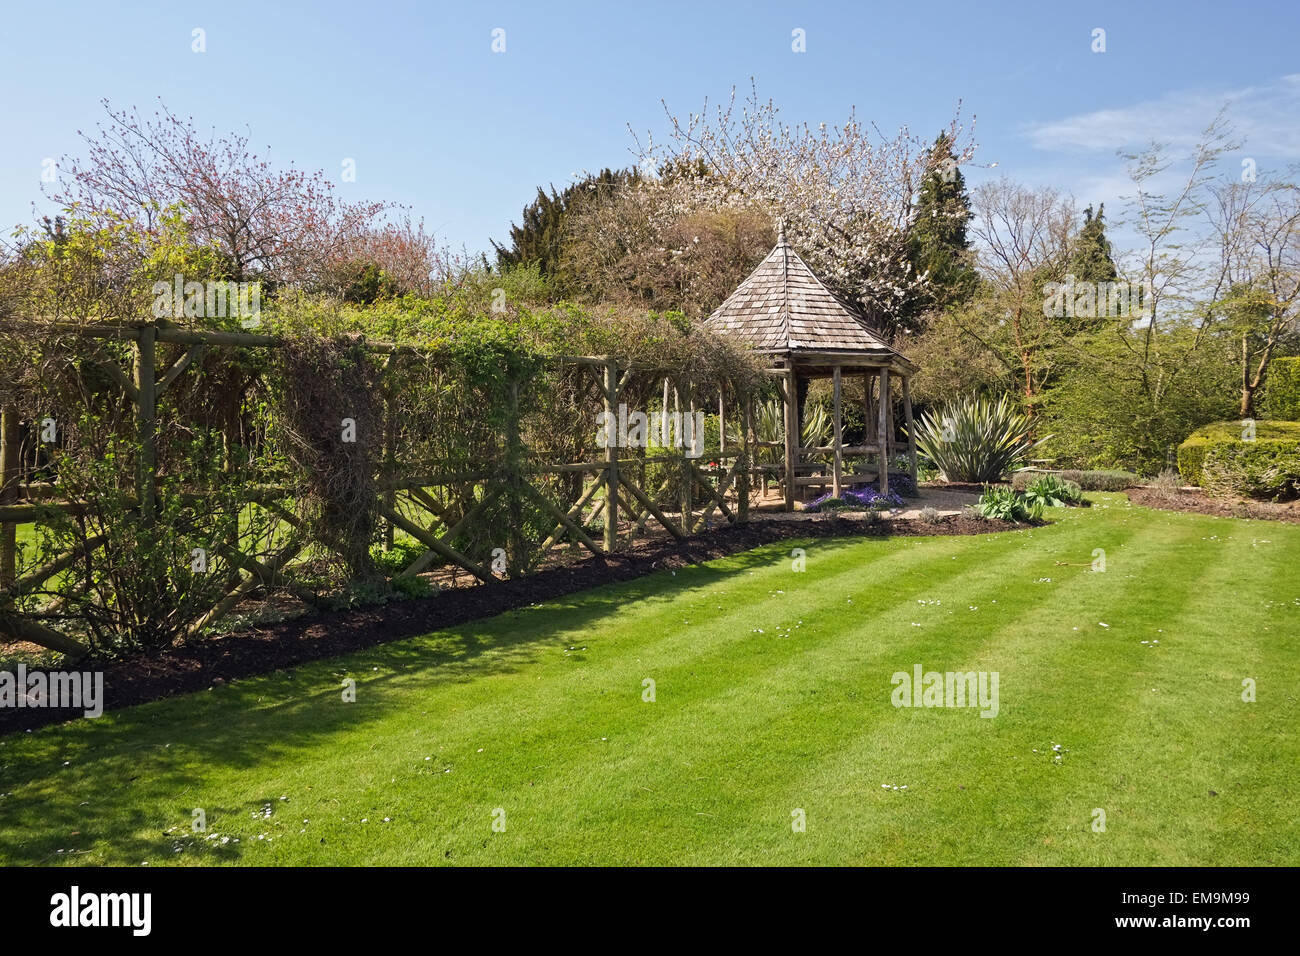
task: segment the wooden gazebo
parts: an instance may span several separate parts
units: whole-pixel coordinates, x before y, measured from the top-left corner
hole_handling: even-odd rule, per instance
[[[825,286],[789,245],[781,228],[776,246],[757,268],[705,321],[706,328],[751,345],[757,351],[771,357],[773,374],[780,377],[785,411],[783,484],[786,508],[792,511],[803,490],[811,486],[830,487],[837,498],[845,486],[877,481],[882,494],[888,490],[889,455],[907,450],[912,478],[916,479],[917,463],[909,379],[920,369],[884,341],[860,312]],[[803,447],[801,438],[804,405],[810,380],[823,377],[833,378],[833,444],[827,447]],[[843,445],[842,384],[844,375],[861,374],[864,387],[864,419],[867,424],[865,445]],[[902,405],[907,428],[906,443],[896,440],[891,397],[892,379],[900,379]],[[875,457],[875,470],[844,474],[844,457]],[[815,474],[825,467],[809,460],[811,456],[833,454],[831,475]]]

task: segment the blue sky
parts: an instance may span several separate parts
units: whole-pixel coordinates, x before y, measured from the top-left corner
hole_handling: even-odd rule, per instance
[[[323,169],[338,182],[346,158],[356,161],[356,182],[338,183],[342,196],[402,202],[446,243],[476,252],[503,235],[540,183],[564,184],[574,171],[631,164],[629,124],[639,132],[664,132],[663,98],[675,112],[695,111],[755,78],[761,96],[774,98],[788,121],[839,122],[851,107],[889,132],[904,123],[928,139],[951,117],[958,100],[976,121],[977,162],[998,168],[967,170],[971,184],[999,175],[1058,186],[1083,203],[1114,200],[1123,190],[1118,149],[1158,139],[1188,145],[1225,101],[1261,172],[1300,160],[1300,5],[1294,2],[1012,3],[741,3],[617,3],[223,2],[79,2],[12,4],[0,21],[0,59],[6,74],[0,121],[0,225],[31,221],[43,159],[81,151],[76,130],[92,128],[103,112],[99,100],[151,109],[157,97],[204,128],[243,130],[278,163]],[[1093,29],[1106,30],[1106,53],[1091,52]],[[491,52],[493,29],[505,29],[506,53]],[[791,33],[805,30],[807,52],[792,53]],[[206,53],[192,52],[193,29],[205,30]]]

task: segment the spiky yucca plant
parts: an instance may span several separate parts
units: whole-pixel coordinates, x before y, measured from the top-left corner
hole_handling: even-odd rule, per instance
[[[1022,463],[1029,452],[1047,440],[1051,435],[1034,440],[1029,437],[1031,423],[1028,417],[1014,408],[1004,394],[995,401],[979,396],[964,397],[943,407],[933,414],[925,413],[917,424],[916,439],[918,450],[932,462],[944,481],[978,483],[995,482]]]
[[[757,440],[764,442],[781,442],[784,437],[785,406],[780,398],[758,403],[755,407],[755,430]],[[806,407],[801,439],[804,447],[822,447],[830,443],[833,423],[825,407],[819,404],[810,404]],[[783,459],[783,451],[775,448],[764,448],[759,451],[758,460],[763,463],[776,463]],[[733,426],[728,432],[728,440],[734,447],[742,443],[743,439],[738,429]]]

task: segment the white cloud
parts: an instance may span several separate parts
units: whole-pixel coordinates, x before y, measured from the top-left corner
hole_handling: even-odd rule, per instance
[[[1194,146],[1219,110],[1227,103],[1227,116],[1245,152],[1287,160],[1300,158],[1300,74],[1291,74],[1265,84],[1224,91],[1194,90],[1176,91],[1128,106],[1098,110],[1027,127],[1026,134],[1034,148],[1051,151],[1112,151],[1142,147],[1155,140],[1175,148]]]

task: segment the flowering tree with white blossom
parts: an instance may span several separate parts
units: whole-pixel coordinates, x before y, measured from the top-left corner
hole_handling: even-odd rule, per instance
[[[822,280],[869,315],[888,335],[897,332],[906,301],[927,281],[911,267],[906,242],[916,214],[916,200],[926,175],[946,175],[953,161],[903,127],[891,138],[876,126],[859,121],[853,111],[840,126],[783,123],[772,100],[760,101],[755,90],[743,104],[737,103],[734,89],[727,105],[680,118],[669,112],[670,138],[666,144],[636,143],[641,155],[661,164],[703,164],[711,175],[695,180],[696,200],[714,207],[739,201],[759,207],[784,224],[787,238]],[[976,145],[957,114],[946,129],[958,165],[972,160]]]

